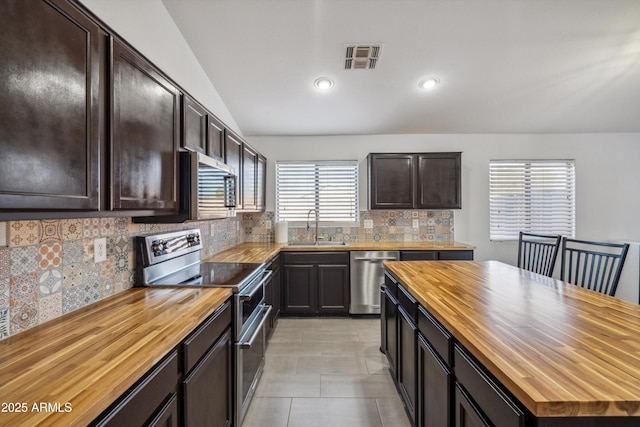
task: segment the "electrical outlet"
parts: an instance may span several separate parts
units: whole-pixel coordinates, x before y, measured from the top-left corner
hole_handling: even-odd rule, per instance
[[[270,220],[265,220],[265,228],[267,229],[271,229],[272,227],[272,221]]]
[[[106,238],[96,238],[98,239],[94,239],[94,261],[95,263],[102,262],[106,260]]]
[[[419,219],[413,219],[413,228],[419,228]]]
[[[371,219],[365,219],[364,222],[364,228],[367,229],[372,229],[373,227],[373,220]]]
[[[0,247],[8,246],[7,245],[7,223],[5,222],[0,222]]]

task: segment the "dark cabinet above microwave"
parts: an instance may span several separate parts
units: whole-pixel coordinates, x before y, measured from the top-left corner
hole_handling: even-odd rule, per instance
[[[433,153],[372,153],[367,156],[368,172],[368,199],[369,209],[461,209],[461,152],[435,152]]]

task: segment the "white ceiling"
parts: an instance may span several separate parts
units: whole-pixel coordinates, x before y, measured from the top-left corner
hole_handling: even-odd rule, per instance
[[[409,133],[541,133],[640,132],[640,0],[162,0],[245,136],[274,135],[386,134]],[[348,43],[383,43],[377,70],[343,70],[344,45]],[[313,81],[322,75],[335,79],[335,87],[327,94],[313,89]],[[434,74],[442,83],[434,90],[427,92],[417,89],[419,79]]]

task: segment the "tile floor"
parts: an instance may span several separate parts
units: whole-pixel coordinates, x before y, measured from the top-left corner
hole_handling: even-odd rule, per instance
[[[379,351],[380,339],[380,319],[314,318],[280,318],[266,352],[265,368],[251,405],[245,417],[242,427],[343,427],[410,427],[405,410],[388,371],[388,366],[385,356]]]

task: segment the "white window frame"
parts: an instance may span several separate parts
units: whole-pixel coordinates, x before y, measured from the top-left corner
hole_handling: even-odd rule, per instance
[[[567,237],[575,237],[576,212],[575,207],[575,160],[519,160],[491,160],[489,167],[489,203],[490,241],[499,241],[518,240],[518,231],[553,235],[560,234]]]
[[[358,160],[339,160],[327,161],[315,160],[313,161],[276,161],[275,185],[276,191],[275,221],[286,221],[294,225],[306,223],[309,210],[314,209],[318,212],[320,226],[357,226],[359,222],[359,187]],[[336,166],[349,168],[347,177],[323,177],[331,179],[340,180],[346,185],[353,185],[353,188],[349,187],[346,195],[337,195],[339,199],[350,200],[348,208],[353,210],[350,218],[331,220],[323,219],[322,201],[320,192],[322,183],[321,171],[332,173],[331,169]],[[282,210],[284,197],[280,194],[290,190],[290,195],[293,191],[283,179],[285,173],[291,174],[294,167],[300,166],[300,173],[302,177],[306,177],[307,184],[310,188],[307,194],[309,201],[306,207],[297,206],[299,211],[295,217],[283,215]],[[316,216],[312,211],[309,220],[315,222]],[[313,170],[313,172],[302,170],[306,167]],[[300,194],[295,194],[296,198],[300,198]]]

